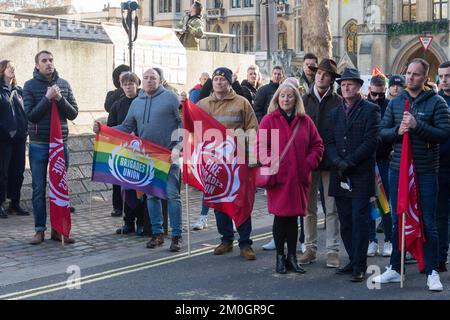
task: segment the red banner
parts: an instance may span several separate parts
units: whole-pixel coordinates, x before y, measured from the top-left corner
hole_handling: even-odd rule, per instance
[[[183,182],[204,192],[206,205],[225,213],[233,219],[237,227],[247,220],[253,209],[255,189],[254,170],[249,168],[245,163],[245,155],[241,158],[236,137],[229,134],[224,126],[192,102],[186,99],[183,106]]]
[[[49,189],[50,211],[51,226],[54,229],[65,237],[69,238],[71,227],[71,222],[68,190],[66,166],[63,141],[59,115],[56,103],[52,102],[50,137],[49,152]]]
[[[423,245],[424,239],[422,215],[419,203],[419,198],[418,181],[412,154],[412,148],[408,131],[403,136],[399,178],[397,206],[398,222],[399,237],[398,241],[399,245],[399,249],[401,252],[402,226],[402,214],[405,213],[405,251],[410,252],[413,257],[417,260],[419,271],[423,270],[425,266],[423,252]],[[405,111],[409,111],[409,101],[406,99],[405,107]]]

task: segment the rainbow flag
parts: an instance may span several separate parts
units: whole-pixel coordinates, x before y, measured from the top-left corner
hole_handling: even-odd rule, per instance
[[[371,219],[375,220],[383,214],[387,214],[390,213],[390,207],[389,202],[386,195],[379,170],[377,165],[375,165],[375,189],[376,197],[372,197]]]
[[[92,181],[109,183],[119,185],[124,188],[139,191],[164,199],[167,197],[166,189],[167,181],[171,163],[171,151],[160,146],[135,136],[100,124],[100,130],[96,137],[94,148],[93,164],[92,169]]]

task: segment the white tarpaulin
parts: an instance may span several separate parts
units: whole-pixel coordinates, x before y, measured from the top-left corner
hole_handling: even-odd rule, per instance
[[[172,29],[156,27],[145,26],[139,25],[137,40],[133,44],[133,70],[140,78],[145,70],[152,67],[158,67],[163,69],[164,75],[167,82],[178,84],[185,84],[187,68],[186,63],[186,50],[179,40]],[[121,24],[111,23],[102,23],[102,26],[114,45],[114,62],[115,66],[122,64],[129,64],[128,36]]]

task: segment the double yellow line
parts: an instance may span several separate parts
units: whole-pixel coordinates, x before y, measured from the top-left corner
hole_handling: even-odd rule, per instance
[[[124,267],[113,269],[106,271],[78,278],[77,285],[83,285],[109,279],[128,274],[169,264],[205,254],[211,253],[212,249],[211,247],[204,248],[193,250],[190,255],[186,252],[159,259],[153,261],[145,262]],[[21,291],[11,293],[0,296],[0,299],[13,300],[20,300],[35,297],[41,295],[64,290],[71,288],[65,281],[52,284]],[[272,238],[272,232],[266,232],[252,237],[252,241],[257,241]],[[323,224],[324,219],[319,219],[318,225]],[[236,240],[233,244],[237,244]]]

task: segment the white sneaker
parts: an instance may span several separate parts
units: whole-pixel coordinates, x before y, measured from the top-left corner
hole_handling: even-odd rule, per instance
[[[386,283],[397,282],[401,282],[401,275],[397,272],[396,271],[391,269],[391,266],[387,266],[389,267],[386,267],[386,271],[382,274],[373,278],[372,281],[374,283]]]
[[[377,253],[378,255],[379,251],[378,244],[375,242],[373,241],[369,243],[367,254],[368,257],[374,257]]]
[[[275,244],[275,242],[273,238],[271,241],[261,247],[265,250],[274,250],[276,249]]]
[[[198,220],[193,226],[193,230],[202,230],[207,227],[207,216],[201,215],[200,216]]]
[[[390,257],[392,254],[392,243],[388,241],[384,243],[382,256],[385,257]]]
[[[434,270],[433,269],[431,276],[430,274],[427,278],[427,285],[430,291],[443,291],[443,287],[441,282],[440,281],[439,273]]]
[[[300,243],[297,247],[297,250],[298,252],[303,254],[304,252],[305,254],[306,249],[306,245],[304,243]]]

